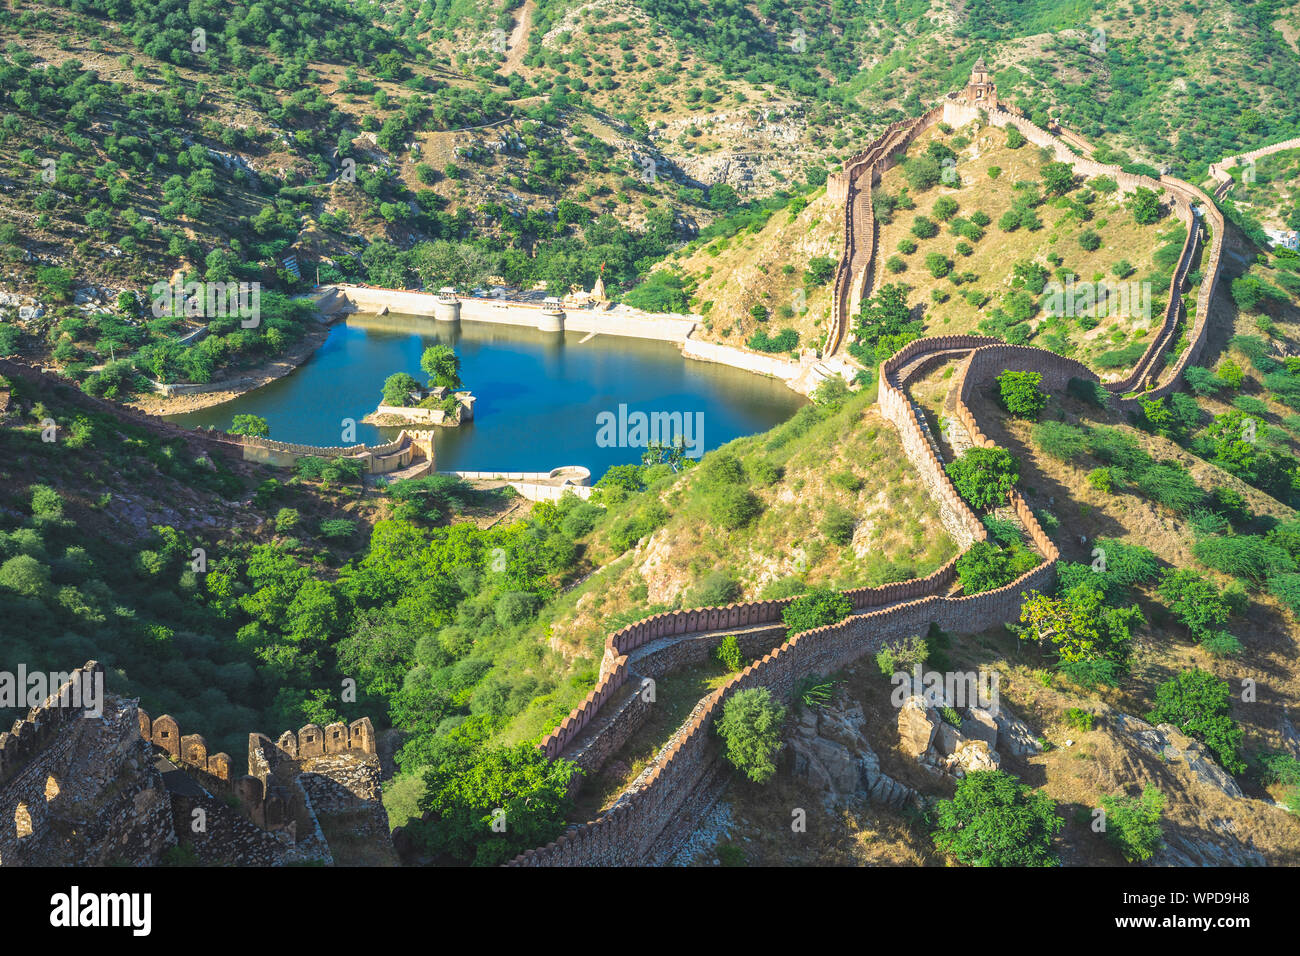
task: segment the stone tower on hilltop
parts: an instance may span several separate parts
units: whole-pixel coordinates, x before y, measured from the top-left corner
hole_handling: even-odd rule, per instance
[[[967,105],[992,111],[998,109],[998,103],[996,86],[982,56],[979,56],[973,68],[968,83],[958,96],[959,101]]]

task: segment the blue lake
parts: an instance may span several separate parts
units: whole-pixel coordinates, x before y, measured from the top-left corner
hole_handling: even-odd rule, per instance
[[[450,326],[426,317],[354,315],[334,327],[325,343],[303,366],[283,378],[222,405],[169,418],[180,425],[228,427],[234,414],[251,413],[266,418],[272,439],[318,445],[342,445],[342,419],[356,420],[356,442],[375,443],[394,437],[398,430],[359,423],[379,402],[384,379],[401,370],[423,381],[418,359],[429,344],[450,344],[461,358],[461,378],[476,397],[473,420],[460,428],[437,428],[436,451],[438,470],[546,470],[563,465],[584,465],[596,479],[613,465],[640,461],[640,447],[605,447],[598,440],[598,416],[607,412],[617,417],[623,404],[631,421],[636,413],[680,413],[702,423],[702,448],[708,451],[740,436],[763,431],[789,418],[805,401],[778,381],[722,365],[685,359],[672,343],[601,335],[584,342],[585,332],[545,333],[528,328],[465,321]]]

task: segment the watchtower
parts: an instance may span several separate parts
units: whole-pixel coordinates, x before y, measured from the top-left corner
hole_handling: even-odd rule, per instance
[[[968,83],[959,95],[959,99],[967,105],[992,111],[998,108],[997,92],[995,84],[981,55],[974,66]]]

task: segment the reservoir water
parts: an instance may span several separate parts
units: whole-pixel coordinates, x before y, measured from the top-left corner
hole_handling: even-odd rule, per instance
[[[584,342],[585,332],[545,333],[529,328],[465,321],[452,325],[417,316],[356,314],[334,327],[324,344],[303,366],[286,376],[227,403],[168,418],[181,425],[228,428],[234,414],[253,413],[268,420],[271,438],[297,443],[332,446],[342,444],[342,419],[356,420],[356,442],[372,444],[391,439],[400,429],[369,426],[359,421],[379,404],[383,380],[401,370],[425,381],[418,360],[427,345],[451,344],[461,359],[463,384],[476,396],[473,421],[458,428],[436,428],[437,470],[545,470],[564,465],[582,465],[591,469],[593,482],[612,465],[639,462],[642,449],[598,442],[598,416],[606,412],[618,419],[621,404],[630,422],[637,413],[679,413],[702,426],[702,450],[711,450],[739,436],[761,432],[789,418],[806,401],[776,380],[726,366],[686,359],[672,343],[623,337],[596,336]]]

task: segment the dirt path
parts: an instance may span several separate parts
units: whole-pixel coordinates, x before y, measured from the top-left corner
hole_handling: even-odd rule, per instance
[[[526,42],[531,27],[535,4],[535,0],[526,0],[519,12],[518,19],[507,40],[507,59],[501,72],[508,76],[519,71],[527,48]]]

